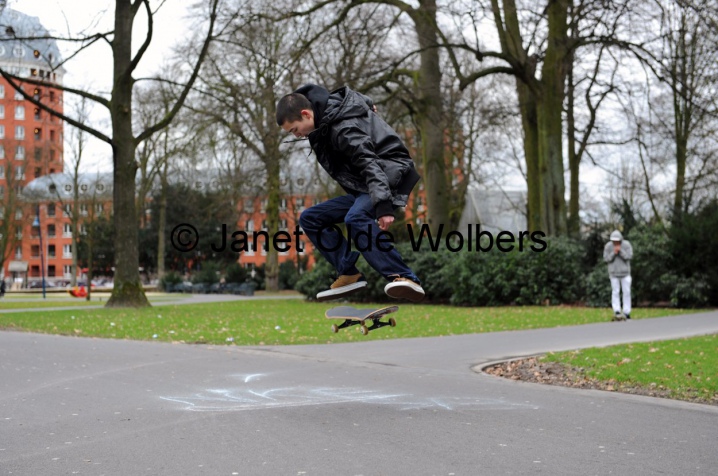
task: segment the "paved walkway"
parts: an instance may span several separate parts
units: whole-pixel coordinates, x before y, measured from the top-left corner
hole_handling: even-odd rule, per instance
[[[718,411],[716,407],[653,398],[514,382],[473,372],[472,367],[494,360],[554,350],[718,333],[718,312],[550,329],[445,337],[374,341],[319,346],[216,347],[65,337],[0,331],[0,474],[55,475],[198,474],[202,475],[265,474],[374,475],[626,474],[714,475],[718,466]]]
[[[210,302],[220,302],[271,299],[303,299],[303,296],[299,294],[275,295],[270,296],[262,295],[249,296],[214,294],[195,294],[191,295],[183,294],[177,294],[172,297],[163,297],[156,300],[151,299],[151,306],[181,305],[207,303]],[[103,302],[96,305],[70,306],[44,307],[31,307],[33,303],[42,302],[36,299],[30,300],[14,299],[8,302],[27,302],[29,307],[18,309],[2,309],[3,302],[0,300],[0,313],[5,313],[28,312],[40,310],[45,311],[54,311],[88,309],[97,309],[105,307]],[[45,302],[68,302],[68,299],[49,299]]]

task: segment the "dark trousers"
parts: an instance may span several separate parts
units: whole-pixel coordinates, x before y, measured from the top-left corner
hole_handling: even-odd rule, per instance
[[[361,254],[373,269],[389,280],[397,276],[404,277],[419,283],[419,280],[413,272],[404,262],[398,251],[389,243],[381,243],[377,247],[377,236],[381,231],[376,221],[375,210],[369,194],[361,194],[357,196],[347,195],[331,199],[307,209],[301,214],[299,222],[302,229],[314,246],[334,267],[339,275],[351,275],[359,273],[356,263],[360,255],[356,250],[362,250]],[[351,247],[345,236],[332,226],[344,222],[351,231]],[[379,249],[380,247],[389,249],[388,251]]]

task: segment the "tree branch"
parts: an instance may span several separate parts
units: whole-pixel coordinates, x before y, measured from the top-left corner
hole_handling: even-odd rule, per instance
[[[79,129],[84,131],[105,142],[111,145],[113,141],[108,136],[73,119],[47,106],[26,93],[22,88],[20,84],[16,83],[15,80],[25,81],[23,79],[9,74],[2,69],[0,69],[0,74],[14,89],[22,94],[24,98],[41,109]],[[76,92],[83,97],[93,99],[90,95],[81,91]],[[47,85],[47,83],[34,82],[36,84]]]
[[[144,42],[133,59],[129,67],[130,72],[134,71],[143,56],[148,48],[151,42],[153,34],[153,14],[150,8],[149,1],[147,0],[137,0],[136,3],[141,3],[145,5],[146,12],[148,17],[148,31]]]
[[[209,29],[193,71],[188,81],[172,109],[162,120],[146,129],[135,139],[135,143],[138,144],[156,132],[168,126],[177,113],[181,108],[199,73],[202,64],[206,56],[211,42],[213,38],[213,32],[217,14],[218,0],[213,0],[210,16],[210,22]]]

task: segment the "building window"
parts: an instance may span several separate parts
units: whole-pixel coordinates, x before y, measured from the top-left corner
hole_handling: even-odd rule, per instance
[[[5,127],[4,125],[0,125],[0,139],[4,139],[5,137]]]
[[[38,258],[40,254],[40,249],[39,245],[31,245],[31,257],[34,258]]]
[[[56,267],[55,265],[51,265],[49,266],[48,267],[48,277],[55,277],[56,275]]]
[[[56,256],[56,249],[55,245],[51,244],[52,245],[48,245],[48,257],[51,258],[55,258]]]
[[[23,217],[23,213],[21,209],[17,209],[15,213],[15,219],[17,220],[21,220]]]
[[[54,130],[50,130],[50,141],[54,142],[55,140],[55,132]]]
[[[21,140],[25,138],[25,130],[23,126],[16,126],[15,131],[15,138]]]
[[[72,265],[64,265],[63,269],[64,271],[64,277],[67,278],[71,278],[72,274]]]
[[[4,98],[5,96],[5,89],[4,85],[0,85],[0,98]]]
[[[50,238],[55,238],[56,234],[56,228],[54,224],[51,224],[47,226],[47,236]]]
[[[19,160],[24,159],[25,159],[25,150],[24,146],[17,146],[16,151],[15,158]]]
[[[16,90],[15,89],[15,94],[14,96],[15,100],[23,100],[24,98],[24,97],[20,91]]]
[[[40,128],[34,128],[34,140],[37,141],[41,140],[42,136],[42,129]]]
[[[34,150],[34,157],[35,161],[41,161],[42,157],[42,149],[36,147]]]
[[[47,206],[47,213],[48,217],[55,217],[55,204],[53,203],[49,203]]]
[[[254,230],[254,221],[252,220],[247,220],[245,224],[245,230],[248,232],[253,232]]]
[[[64,237],[72,237],[72,228],[71,224],[66,223],[65,225],[64,223],[63,236]]]
[[[56,155],[55,150],[51,149],[50,152],[50,161],[54,161]]]
[[[4,166],[0,166],[0,179],[4,179],[5,177],[5,168]]]
[[[63,245],[63,258],[72,258],[72,245],[70,244],[67,244]]]
[[[34,176],[35,178],[39,178],[42,174],[42,169],[39,167],[35,167],[34,172]]]
[[[95,210],[97,214],[102,214],[104,210],[104,207],[102,203],[97,203],[95,206]]]
[[[39,100],[41,95],[41,91],[39,88],[35,88],[33,94],[33,99],[38,100]]]
[[[49,96],[50,102],[54,102],[55,98],[55,96],[54,91],[50,91],[49,94]]]
[[[80,214],[85,217],[88,216],[88,208],[87,204],[83,204],[80,204]],[[147,211],[149,212],[149,208]]]
[[[24,166],[17,166],[15,171],[15,175],[16,179],[21,180],[25,179]]]
[[[280,201],[280,205],[279,207],[281,211],[285,211],[287,208],[287,202],[286,198],[282,198]]]
[[[15,119],[20,120],[26,119],[25,118],[25,110],[24,106],[20,105],[15,107]]]
[[[22,229],[23,228],[19,227],[20,226],[16,227],[16,238],[17,240],[21,240],[23,236]]]
[[[0,119],[5,119],[5,109],[4,105],[0,105]]]
[[[36,107],[34,110],[34,118],[36,121],[40,121],[42,116],[41,115],[41,109]]]
[[[22,248],[19,244],[16,248],[15,255],[15,259],[19,260],[22,259]]]
[[[4,146],[0,145],[0,159],[4,158],[5,156]]]

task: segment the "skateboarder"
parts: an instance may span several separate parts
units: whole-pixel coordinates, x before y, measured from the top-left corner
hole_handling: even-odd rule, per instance
[[[626,319],[630,319],[631,307],[631,284],[630,263],[633,253],[632,247],[629,241],[624,239],[621,233],[617,229],[610,234],[610,241],[605,245],[603,256],[608,265],[608,271],[612,288],[612,306],[614,313],[614,320],[624,315]],[[623,305],[621,308],[621,299],[620,294],[621,290],[623,294]],[[620,312],[623,308],[623,314]]]
[[[331,92],[319,85],[307,84],[280,99],[276,114],[277,124],[297,138],[307,138],[321,166],[340,184],[347,194],[308,208],[300,215],[300,226],[313,244],[334,267],[338,276],[329,289],[316,295],[318,300],[338,299],[366,287],[366,279],[355,266],[360,254],[351,250],[345,237],[330,227],[343,222],[350,230],[355,249],[367,250],[360,253],[372,267],[389,281],[384,290],[390,297],[407,299],[416,303],[424,298],[424,291],[417,276],[404,262],[398,251],[392,246],[389,251],[382,251],[376,246],[378,233],[388,230],[394,220],[393,209],[405,206],[411,191],[420,178],[414,167],[413,161],[398,134],[376,114],[376,110],[371,99],[344,86]]]

